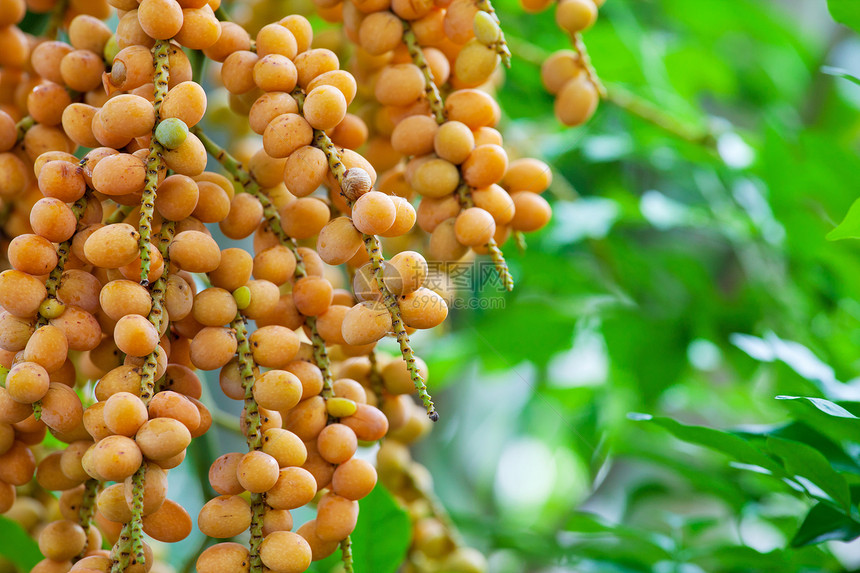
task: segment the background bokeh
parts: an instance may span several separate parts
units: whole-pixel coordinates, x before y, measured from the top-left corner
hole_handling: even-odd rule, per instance
[[[860,544],[845,542],[860,534],[857,510],[860,458],[860,386],[857,380],[860,255],[856,241],[826,241],[858,195],[858,85],[822,72],[822,65],[860,72],[857,34],[833,21],[825,1],[611,0],[603,6],[598,24],[584,36],[595,66],[613,96],[584,128],[561,129],[550,114],[552,99],[539,89],[539,61],[568,43],[548,13],[524,17],[513,0],[496,2],[515,60],[499,93],[505,116],[506,140],[525,155],[536,155],[554,165],[554,221],[519,254],[507,246],[518,288],[504,299],[504,310],[457,311],[448,333],[420,341],[444,417],[417,455],[433,471],[436,488],[464,533],[489,555],[492,573],[585,571],[854,571],[860,569]],[[813,397],[825,400],[776,400],[777,396]],[[639,117],[643,114],[672,128],[671,132]]]

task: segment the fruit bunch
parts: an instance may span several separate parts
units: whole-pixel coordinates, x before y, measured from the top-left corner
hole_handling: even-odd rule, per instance
[[[19,512],[39,491],[59,491],[58,519],[39,527],[38,542],[45,558],[33,572],[152,571],[156,560],[147,539],[170,544],[190,535],[193,519],[167,490],[168,472],[182,463],[190,444],[209,430],[213,420],[202,371],[216,371],[221,392],[242,405],[235,429],[246,437],[247,450],[222,454],[212,463],[208,478],[215,493],[196,517],[201,533],[221,541],[200,553],[196,571],[300,572],[340,548],[351,571],[349,536],[356,526],[360,502],[377,484],[377,470],[358,449],[383,440],[378,462],[381,479],[415,514],[411,570],[482,571],[481,556],[465,547],[433,498],[423,469],[410,459],[407,445],[420,438],[439,417],[426,385],[428,368],[412,349],[410,334],[442,324],[454,292],[442,280],[476,255],[489,254],[502,287],[510,291],[514,282],[500,247],[512,236],[541,229],[552,215],[542,194],[551,184],[550,168],[535,158],[510,159],[497,126],[501,115],[492,93],[511,55],[490,1],[321,0],[315,4],[323,19],[341,23],[346,40],[317,45],[309,19],[297,13],[253,24],[268,3],[248,3],[245,23],[231,21],[217,0],[0,0],[0,277],[0,512]],[[204,130],[226,112],[222,100],[234,113],[228,124],[240,136],[226,149]],[[28,12],[46,15],[42,33],[32,36],[16,27]],[[311,504],[317,517],[297,528],[290,511]],[[387,337],[400,352],[393,357],[376,348]],[[248,545],[229,541],[248,531]],[[355,53],[341,64],[349,44]],[[117,15],[115,30],[104,22]]]
[[[559,27],[570,36],[575,50],[558,50],[545,59],[541,66],[541,79],[547,91],[556,97],[554,111],[559,121],[568,126],[577,126],[587,122],[596,110],[604,89],[591,66],[586,49],[580,34],[592,27],[598,18],[598,10],[605,0],[559,0],[556,4],[555,18]],[[541,12],[551,7],[551,0],[520,0],[523,9],[531,13]]]

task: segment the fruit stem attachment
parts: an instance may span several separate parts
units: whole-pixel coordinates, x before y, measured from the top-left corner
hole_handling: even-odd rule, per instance
[[[57,292],[71,248],[71,238],[58,245],[58,262],[49,275],[46,285],[47,296],[38,309],[39,315],[36,325],[37,329],[48,324],[49,320],[59,316],[65,311],[65,305],[57,299]],[[72,211],[78,225],[86,208],[90,195],[85,194],[73,204]],[[41,420],[42,408],[41,400],[33,403],[34,419]]]
[[[344,573],[353,573],[353,561],[351,543],[351,537],[347,536],[340,544],[342,562],[344,567]]]
[[[141,262],[141,274],[140,283],[144,286],[148,286],[148,277],[151,264],[149,248],[149,242],[152,231],[152,223],[155,207],[156,191],[159,173],[162,168],[162,159],[163,147],[155,136],[155,131],[160,121],[160,108],[168,89],[169,75],[169,42],[165,40],[157,40],[152,49],[152,53],[154,69],[154,95],[153,106],[156,119],[151,136],[146,164],[146,179],[141,201],[139,225],[139,247]]]
[[[492,236],[485,246],[494,264],[494,267],[506,291],[511,292],[514,287],[514,282],[503,253]],[[461,178],[461,182],[457,189],[457,195],[461,210],[474,207],[474,202],[472,196],[472,190]]]
[[[231,323],[237,339],[237,354],[244,392],[245,422],[247,433],[247,443],[249,450],[259,450],[262,446],[262,438],[260,434],[261,422],[258,406],[253,395],[253,388],[255,380],[254,370],[255,366],[250,347],[246,320],[240,311]]]
[[[500,25],[501,23],[490,0],[478,0],[476,4],[478,9],[491,15],[497,24],[499,24],[499,39],[494,45],[495,48],[500,57],[504,67],[511,68],[511,52],[507,44],[504,32]]]
[[[445,115],[444,104],[434,77],[420,45],[409,21],[403,20],[404,31],[403,38],[413,62],[421,71],[424,77],[425,87],[425,93],[431,110],[437,123],[441,125],[446,119]]]
[[[16,130],[17,134],[16,139],[16,145],[22,142],[28,130],[35,125],[36,121],[30,115],[26,116],[16,123]]]

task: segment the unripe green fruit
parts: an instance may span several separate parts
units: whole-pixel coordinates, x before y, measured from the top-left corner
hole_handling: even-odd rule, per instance
[[[246,286],[241,286],[232,293],[237,305],[238,310],[244,310],[250,305],[251,301],[251,293],[250,289]]]
[[[155,136],[157,141],[166,148],[170,150],[176,149],[184,143],[189,133],[187,125],[181,120],[177,118],[167,118],[159,123],[155,131]]]
[[[111,63],[113,62],[120,49],[116,36],[117,35],[112,35],[108,40],[104,48],[103,53],[104,58],[106,62]]]
[[[65,309],[65,304],[54,298],[47,298],[39,305],[39,313],[47,319],[54,319],[62,315]]]
[[[326,408],[329,415],[336,418],[341,418],[353,415],[357,410],[357,404],[352,400],[341,397],[336,397],[332,398],[329,398],[326,403]]]
[[[501,34],[500,28],[494,17],[487,12],[482,11],[478,11],[475,15],[473,23],[473,27],[476,39],[483,45],[490,46],[499,41]]]

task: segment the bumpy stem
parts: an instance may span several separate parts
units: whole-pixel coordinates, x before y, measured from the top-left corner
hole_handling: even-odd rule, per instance
[[[379,370],[378,362],[375,348],[368,355],[370,362],[369,378],[371,389],[377,397],[379,403],[382,403],[384,387],[382,376]]]
[[[237,340],[237,353],[244,392],[245,418],[245,424],[247,428],[247,443],[249,450],[259,450],[262,446],[262,437],[260,432],[261,422],[258,406],[253,395],[253,388],[255,379],[254,370],[255,366],[250,347],[246,319],[239,312],[231,325],[235,332]]]
[[[250,534],[249,550],[250,548],[250,573],[260,573],[264,570],[260,556],[260,548],[264,537],[262,532],[264,515],[266,510],[266,504],[264,500],[264,494],[251,494],[252,520],[249,530]]]
[[[401,311],[396,298],[385,285],[383,278],[383,260],[379,243],[377,236],[364,234],[363,239],[371,262],[372,274],[382,295],[383,302],[391,315],[392,323],[392,328],[394,332],[411,378],[426,409],[428,415],[433,422],[438,421],[439,417],[422,375],[419,371],[409,337],[402,319]]]
[[[511,53],[508,47],[504,33],[500,25],[499,27],[499,40],[493,45],[500,56],[503,64],[510,69],[511,63]],[[476,4],[479,10],[486,12],[492,16],[497,24],[501,23],[490,0],[478,0]]]
[[[513,235],[515,243],[518,249],[521,254],[525,252],[527,248],[527,245],[524,233],[521,231],[514,231]]]
[[[590,82],[595,86],[601,98],[606,98],[607,92],[606,88],[601,81],[592,63],[587,49],[581,34],[573,34],[572,41],[574,49],[579,56],[581,65],[582,65]]]
[[[444,104],[434,77],[421,47],[418,43],[415,33],[408,21],[403,20],[404,31],[403,38],[413,62],[421,71],[424,77],[425,87],[425,93],[432,112],[438,124],[445,123],[445,115]]]
[[[444,104],[432,73],[421,48],[409,23],[404,20],[404,41],[414,64],[423,72],[425,84],[425,92],[432,112],[438,124],[443,124],[446,120]],[[503,253],[492,237],[486,246],[503,285],[507,291],[512,291],[514,286],[513,278],[510,272]],[[474,206],[471,196],[471,190],[461,178],[461,183],[457,190],[462,209]],[[487,12],[493,16],[498,24],[498,19],[489,0],[482,0],[478,5],[479,9]],[[510,53],[505,42],[504,35],[500,28],[500,39],[497,45],[503,48],[502,57],[507,54],[506,66],[510,65]]]
[[[342,188],[345,176],[346,168],[342,161],[341,155],[327,134],[321,130],[314,130],[314,138],[313,145],[323,151],[327,159],[329,165],[329,169],[339,186]]]
[[[119,538],[114,546],[111,554],[112,558],[112,562],[111,573],[124,573],[131,563],[132,553],[132,542],[131,523],[126,523],[121,530]]]
[[[171,221],[164,221],[159,237],[159,243],[158,247],[164,262],[164,269],[161,277],[154,282],[150,291],[152,302],[152,307],[148,318],[159,333],[162,329],[164,316],[164,301],[169,268],[169,258],[168,249],[175,232],[175,223]],[[156,384],[155,373],[157,369],[157,350],[147,355],[142,369],[141,390],[140,398],[147,405],[156,391]]]
[[[146,167],[146,179],[141,201],[139,227],[139,246],[141,262],[141,284],[147,287],[151,261],[148,247],[151,234],[159,172],[162,167],[162,159],[163,147],[155,137],[155,130],[160,120],[160,108],[168,89],[169,75],[169,42],[165,40],[157,40],[152,50],[154,69],[154,94],[153,107],[155,111],[156,120],[150,141]]]
[[[143,526],[142,522],[144,501],[144,487],[146,464],[142,463],[138,469],[133,475],[132,480],[133,488],[132,511],[131,528],[131,551],[136,563],[141,564],[145,564],[145,556],[143,548]]]
[[[78,522],[87,534],[91,526],[93,517],[96,509],[96,500],[102,484],[98,480],[90,479],[85,482],[84,494],[78,514]],[[89,548],[85,546],[78,558],[82,558]]]
[[[353,573],[353,567],[352,546],[351,537],[347,536],[340,544],[342,561],[344,568],[344,573]]]
[[[316,317],[306,317],[305,321],[311,329],[312,334],[311,338],[314,360],[316,364],[322,372],[324,385],[321,394],[324,399],[328,399],[334,397],[333,384],[330,364],[325,343],[318,331]]]
[[[246,320],[239,312],[230,326],[235,330],[238,344],[237,352],[242,382],[245,393],[245,422],[247,433],[247,442],[249,450],[253,451],[262,449],[261,420],[258,406],[253,396],[254,376],[254,362],[249,343]],[[260,573],[262,569],[262,562],[260,558],[260,548],[263,539],[262,526],[266,505],[262,494],[255,494],[251,496],[252,518],[250,529],[250,555],[251,573]]]
[[[151,50],[154,70],[154,93],[153,106],[156,120],[153,127],[146,164],[146,177],[140,205],[139,231],[140,285],[149,286],[149,277],[151,266],[151,255],[149,250],[159,173],[162,167],[162,156],[163,148],[155,136],[155,130],[160,120],[160,110],[162,102],[168,90],[169,74],[169,42],[165,40],[157,40]],[[129,526],[131,549],[135,562],[142,565],[146,562],[143,550],[143,527],[142,523],[146,465],[142,464],[132,477],[132,516]],[[152,308],[148,317],[159,333],[162,325],[164,293],[169,264],[165,261],[162,276],[156,281],[151,291]],[[157,353],[153,352],[145,358],[141,376],[140,397],[144,404],[148,404],[155,392],[155,374],[157,367]],[[159,249],[164,255],[175,230],[172,224],[165,222],[159,241]]]
[[[514,287],[514,283],[513,278],[508,268],[506,260],[502,251],[497,244],[494,238],[491,238],[486,246],[491,259],[492,260],[506,291],[511,292]]]

